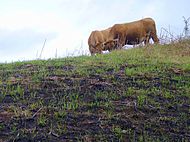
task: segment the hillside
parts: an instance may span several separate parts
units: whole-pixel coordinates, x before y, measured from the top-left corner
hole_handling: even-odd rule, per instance
[[[147,141],[182,141],[187,142],[190,138],[190,41],[181,41],[181,42],[165,45],[154,45],[126,50],[115,51],[109,54],[99,55],[90,57],[86,56],[41,61],[43,60],[24,62],[19,62],[7,64],[0,64],[0,141],[17,141],[21,142],[30,141],[86,141]]]

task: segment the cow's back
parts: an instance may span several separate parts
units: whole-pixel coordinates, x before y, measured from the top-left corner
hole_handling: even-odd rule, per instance
[[[124,24],[126,28],[125,30],[130,30],[130,29],[134,31],[135,31],[135,29],[139,30],[143,30],[147,31],[151,29],[155,28],[155,21],[151,18],[146,18],[136,21],[128,23],[126,23]]]
[[[156,35],[156,28],[154,20],[151,18],[145,18],[137,21],[121,24],[115,24],[112,28],[110,32],[109,39],[119,39],[119,42],[122,47],[125,44],[137,44],[141,42],[146,40],[146,38],[150,33],[150,37],[151,37],[156,40],[153,41],[157,42],[158,40],[158,39]]]

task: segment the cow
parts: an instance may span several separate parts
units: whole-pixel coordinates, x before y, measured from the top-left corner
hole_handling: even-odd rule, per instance
[[[102,51],[109,50],[109,51],[113,50],[114,47],[115,49],[117,42],[117,40],[112,40],[114,39],[108,40],[109,36],[109,31],[110,33],[111,28],[109,28],[101,31],[95,30],[97,31],[92,31],[88,39],[89,50],[90,50],[91,55],[93,55],[97,53],[102,54]]]
[[[150,39],[152,38],[154,42],[155,43],[159,43],[159,40],[156,33],[156,28],[155,21],[151,18],[145,18],[140,20],[128,23],[120,24],[114,24],[109,33],[109,40],[118,39],[118,46],[117,48],[121,49],[123,46],[127,44],[130,45],[140,44],[140,43],[144,42],[145,46],[146,45],[148,44]]]

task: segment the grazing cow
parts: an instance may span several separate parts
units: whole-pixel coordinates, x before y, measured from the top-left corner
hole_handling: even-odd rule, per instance
[[[120,24],[116,24],[112,27],[110,31],[109,38],[110,40],[114,39],[118,39],[118,48],[120,49],[125,45],[127,44],[132,45],[139,44],[143,42],[146,44],[144,45],[148,44],[150,39],[152,38],[155,43],[158,43],[159,41],[159,40],[156,33],[156,28],[155,21],[151,18],[147,18],[137,21],[135,21],[130,23]]]
[[[108,28],[108,29],[100,31],[92,31],[88,39],[88,42],[90,53],[93,55],[97,53],[101,54],[103,52],[101,51],[109,50],[109,51],[113,50],[114,47],[116,47],[117,40],[109,40],[108,42],[109,34],[109,33],[111,29],[112,28]]]

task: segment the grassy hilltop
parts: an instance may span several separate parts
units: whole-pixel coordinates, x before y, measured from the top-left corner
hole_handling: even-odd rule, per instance
[[[149,47],[145,47],[126,50],[115,51],[109,54],[99,55],[91,57],[87,56],[41,61],[19,62],[8,64],[0,64],[0,141],[86,141],[152,141],[182,141],[186,142],[190,140],[190,41],[181,41],[181,42],[165,45],[152,45]]]

